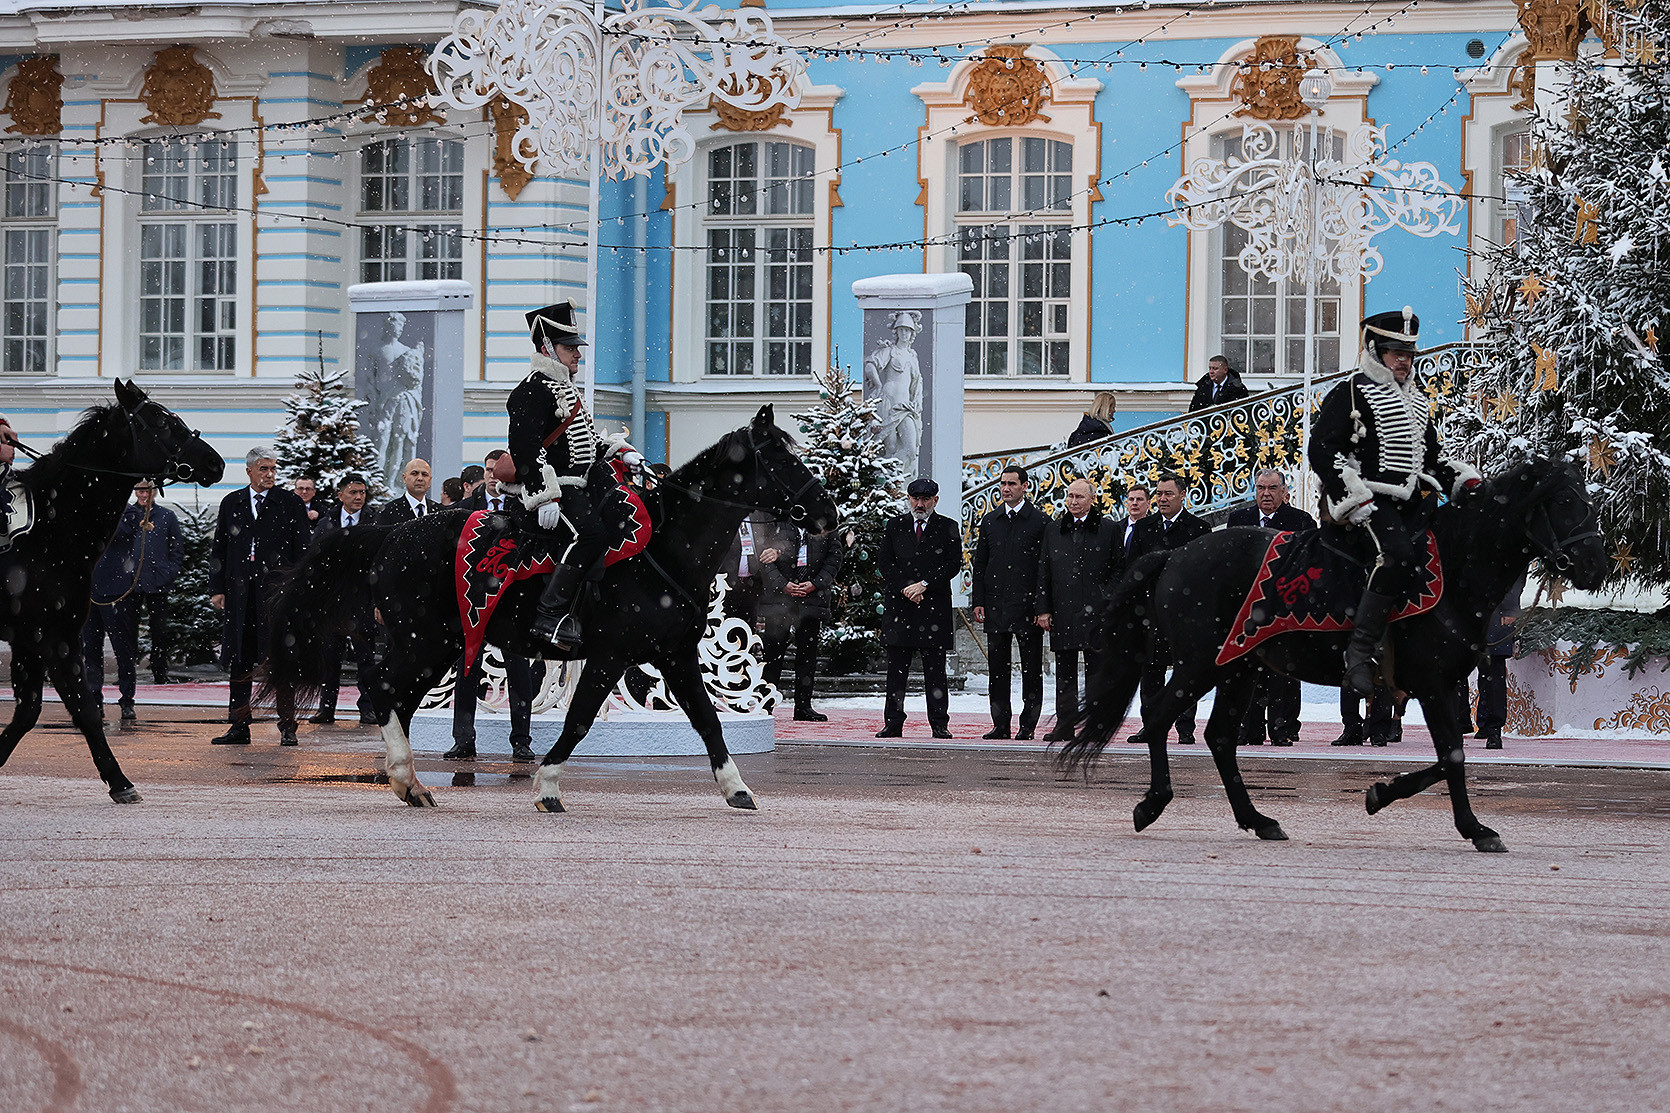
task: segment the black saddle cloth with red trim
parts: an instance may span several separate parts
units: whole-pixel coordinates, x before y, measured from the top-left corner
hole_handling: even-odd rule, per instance
[[[531,514],[519,511],[495,514],[480,509],[470,514],[460,535],[455,554],[455,585],[460,617],[465,637],[464,670],[472,667],[483,642],[486,626],[510,585],[552,571],[556,562],[550,548],[552,535],[534,526]],[[652,534],[651,517],[642,492],[630,482],[630,470],[616,460],[595,464],[587,476],[587,492],[598,511],[609,547],[604,559],[606,567],[640,553]],[[557,534],[565,548],[568,537]]]
[[[1362,598],[1369,569],[1354,543],[1356,536],[1331,526],[1312,530],[1279,533],[1272,541],[1215,663],[1224,666],[1272,637],[1292,632],[1338,632],[1353,629],[1351,615]],[[1417,560],[1412,589],[1390,619],[1395,621],[1428,611],[1442,598],[1444,579],[1436,539],[1430,530],[1416,541]]]

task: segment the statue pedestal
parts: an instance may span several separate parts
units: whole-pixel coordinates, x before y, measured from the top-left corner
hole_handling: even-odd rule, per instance
[[[705,746],[682,712],[616,712],[594,724],[576,751],[576,757],[619,756],[689,756],[706,754]],[[719,712],[727,749],[733,754],[770,753],[775,747],[774,722],[769,713],[744,714]],[[410,739],[415,752],[439,755],[453,745],[451,708],[416,712],[411,723]],[[509,714],[491,712],[479,703],[475,722],[477,754],[508,757],[511,752]],[[533,750],[542,755],[558,740],[565,720],[561,710],[533,715],[530,725]]]
[[[383,481],[393,490],[400,490],[399,473],[411,458],[421,458],[429,462],[438,499],[440,479],[459,474],[463,466],[462,371],[465,361],[465,316],[474,299],[471,284],[456,279],[356,284],[348,288],[349,301],[355,324],[355,396],[368,404],[360,410],[360,429],[378,450]]]

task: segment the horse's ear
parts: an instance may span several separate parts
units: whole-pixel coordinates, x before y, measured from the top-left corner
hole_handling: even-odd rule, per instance
[[[756,430],[764,431],[775,426],[774,411],[774,405],[769,403],[762,406],[755,416],[752,424]]]
[[[132,410],[146,399],[146,393],[129,380],[117,379],[115,383],[115,391],[118,402],[124,409]]]

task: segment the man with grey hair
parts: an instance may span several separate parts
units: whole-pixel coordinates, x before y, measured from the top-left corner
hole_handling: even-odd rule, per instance
[[[248,745],[251,740],[250,732],[252,679],[265,639],[267,595],[280,572],[301,558],[312,532],[305,505],[296,494],[276,487],[277,463],[274,449],[260,445],[245,455],[249,485],[226,496],[220,504],[210,555],[209,574],[210,603],[225,614],[220,663],[230,671],[229,730],[211,741],[218,745]],[[283,687],[277,692],[281,745],[297,745],[294,691]]]
[[[1254,701],[1241,725],[1239,745],[1262,745],[1266,735],[1275,746],[1290,746],[1297,740],[1300,725],[1301,683],[1295,678],[1273,675],[1261,668],[1255,690]],[[1252,527],[1270,530],[1296,532],[1317,528],[1311,515],[1289,504],[1289,491],[1284,473],[1275,468],[1266,468],[1255,474],[1255,505],[1238,508],[1230,513],[1226,524],[1230,527]]]

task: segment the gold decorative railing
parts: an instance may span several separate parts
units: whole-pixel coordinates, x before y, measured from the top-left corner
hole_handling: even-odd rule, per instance
[[[1077,478],[1090,478],[1105,512],[1113,514],[1131,485],[1153,483],[1162,472],[1174,471],[1188,484],[1188,509],[1200,515],[1229,509],[1250,500],[1255,473],[1267,467],[1280,468],[1295,477],[1302,463],[1303,383],[1263,391],[1244,399],[1177,416],[1073,447],[1043,446],[964,458],[963,528],[966,543],[971,550],[977,523],[1000,502],[997,483],[1003,468],[1019,464],[1029,472],[1031,498],[1053,516],[1063,512],[1066,488]],[[1466,399],[1466,377],[1483,359],[1482,348],[1454,343],[1430,350],[1417,357],[1414,374],[1440,414]],[[1313,412],[1329,389],[1349,372],[1339,372],[1313,380],[1310,401]]]

